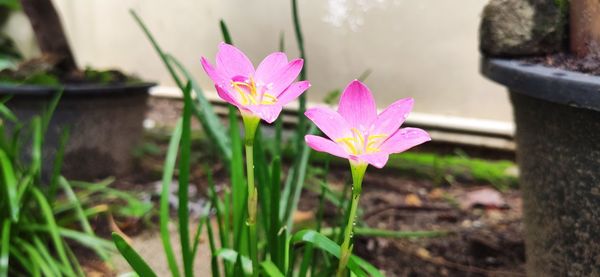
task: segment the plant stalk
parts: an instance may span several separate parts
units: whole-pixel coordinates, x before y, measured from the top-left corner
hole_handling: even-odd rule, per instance
[[[348,221],[345,229],[344,230],[344,239],[341,248],[339,263],[336,275],[338,277],[343,277],[345,273],[345,269],[352,252],[353,245],[351,245],[351,242],[353,234],[353,229],[355,224],[358,205],[362,189],[362,181],[368,164],[357,163],[350,161],[353,183],[352,191],[351,208],[348,217]]]
[[[253,270],[253,276],[258,277],[259,265],[258,263],[257,228],[256,222],[258,205],[258,193],[255,185],[254,168],[254,147],[253,147],[256,131],[261,119],[255,116],[242,113],[242,116],[245,128],[245,138],[244,142],[245,146],[246,158],[247,182],[248,196],[247,206],[248,214],[247,224],[249,229],[249,247]]]

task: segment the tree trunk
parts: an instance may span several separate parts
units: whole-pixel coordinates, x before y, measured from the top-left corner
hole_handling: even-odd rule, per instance
[[[58,14],[51,0],[21,0],[21,5],[31,24],[42,54],[52,56],[58,59],[57,68],[65,73],[69,73],[77,70],[77,65],[64,31]]]
[[[580,57],[584,57],[590,54],[600,55],[600,1],[596,0],[570,0],[570,45],[571,51]]]

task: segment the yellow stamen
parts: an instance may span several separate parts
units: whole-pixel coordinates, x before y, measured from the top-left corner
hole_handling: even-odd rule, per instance
[[[258,90],[256,84],[251,76],[247,82],[232,81],[231,85],[240,95],[240,101],[242,105],[248,105],[250,104],[255,105],[259,104],[266,105],[271,105],[277,103],[277,98],[271,94],[264,92],[261,97],[258,94]]]
[[[355,128],[352,128],[351,131],[354,135],[351,137],[347,137],[341,138],[336,140],[336,142],[341,143],[346,146],[350,153],[354,155],[357,155],[365,153],[372,153],[380,151],[379,147],[374,147],[380,142],[388,137],[388,136],[384,134],[380,134],[372,135],[367,136],[366,141],[364,136],[362,132]]]
[[[261,104],[268,105],[275,104],[277,100],[278,99],[274,96],[270,94],[266,93],[263,94],[263,100],[262,98]]]

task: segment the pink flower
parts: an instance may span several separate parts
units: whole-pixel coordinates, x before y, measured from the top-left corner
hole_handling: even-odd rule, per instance
[[[308,81],[294,82],[303,66],[303,59],[296,59],[288,62],[286,54],[280,52],[272,53],[263,60],[255,70],[253,65],[246,55],[232,45],[221,43],[216,58],[216,66],[211,65],[206,58],[202,57],[201,61],[203,68],[215,84],[218,94],[222,99],[238,107],[243,115],[257,116],[269,123],[273,122],[279,115],[284,105],[295,99],[311,86]]]
[[[329,139],[308,134],[305,138],[308,145],[316,151],[324,152],[362,164],[370,164],[381,169],[386,163],[390,154],[402,152],[410,148],[430,140],[430,136],[423,130],[415,128],[399,128],[405,120],[412,108],[414,102],[412,98],[401,99],[395,102],[378,115],[375,102],[369,89],[358,80],[353,80],[345,89],[340,99],[339,106],[337,112],[327,108],[312,108],[307,110],[305,115],[316,124]]]

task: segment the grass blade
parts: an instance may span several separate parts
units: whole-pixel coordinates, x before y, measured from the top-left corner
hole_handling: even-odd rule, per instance
[[[198,103],[198,107],[194,111],[207,134],[214,144],[218,145],[219,152],[222,154],[223,158],[228,162],[231,158],[231,148],[229,145],[229,139],[226,134],[225,130],[220,123],[209,102],[205,97],[201,88],[189,72],[177,59],[163,51],[145,24],[135,11],[131,10],[129,11],[146,36],[159,56],[174,81],[181,90],[185,89],[184,83],[177,73],[173,66],[177,67],[192,85],[193,90],[196,92],[196,99]]]
[[[54,95],[42,117],[42,132],[45,134],[48,128],[50,122],[56,109],[63,94],[64,90],[63,88],[60,88],[55,95]]]
[[[218,250],[216,254],[217,256],[222,258],[224,260],[234,263],[236,263],[239,257],[241,259],[241,263],[244,273],[248,275],[251,275],[253,271],[252,265],[252,261],[247,257],[243,255],[238,255],[240,254],[236,251],[232,249],[223,248],[219,250]]]
[[[46,245],[45,246],[38,237],[34,237],[33,240],[36,250],[40,255],[40,256],[46,263],[48,267],[53,273],[54,276],[60,276],[61,269],[59,267],[59,262],[55,260],[52,256],[48,251],[48,249]]]
[[[184,106],[182,124],[182,129],[180,153],[179,172],[178,201],[179,201],[178,210],[179,230],[183,263],[184,271],[184,275],[188,277],[193,276],[190,244],[189,227],[189,214],[188,201],[190,165],[191,139],[191,85],[189,82],[184,89]]]
[[[280,178],[281,170],[281,160],[278,155],[272,162],[271,171],[271,196],[272,198],[270,210],[270,223],[268,231],[268,238],[270,255],[271,259],[277,266],[280,270],[284,270],[284,265],[282,253],[279,253],[280,246],[286,243],[285,239],[280,239],[279,231],[282,227],[279,215],[279,206],[281,194]]]
[[[288,230],[292,230],[293,219],[293,215],[297,208],[306,175],[306,170],[308,165],[311,149],[307,144],[303,144],[301,148],[298,165],[293,184],[292,192],[289,196],[287,203],[286,214],[285,219],[287,222],[287,226]],[[309,133],[315,133],[317,129],[315,125],[311,125]]]
[[[168,54],[166,54],[168,61],[172,62],[175,67],[184,75],[191,84],[192,88],[195,93],[196,104],[194,107],[193,111],[200,122],[204,130],[213,144],[217,145],[220,154],[227,165],[231,159],[231,144],[230,139],[227,135],[226,130],[221,123],[211,104],[205,96],[201,87],[195,80],[189,71],[174,57]]]
[[[292,16],[295,36],[299,52],[300,52],[300,58],[304,60],[304,65],[299,75],[299,81],[306,80],[307,74],[307,61],[304,44],[304,40],[301,28],[298,9],[297,0],[291,0]],[[299,150],[304,143],[304,136],[306,133],[306,117],[302,116],[306,109],[306,92],[301,94],[299,98],[299,109],[298,114],[301,115],[298,119],[297,140],[297,149]]]
[[[224,20],[221,19],[220,22],[220,29],[225,43],[234,45],[233,44],[232,37],[231,39],[230,33],[226,24]]]
[[[2,226],[1,238],[0,253],[0,277],[7,277],[8,275],[10,241],[11,222],[9,219],[5,219]]]
[[[267,276],[274,277],[284,277],[284,276],[276,265],[271,261],[268,260],[261,263],[261,266],[264,272]]]
[[[39,116],[35,116],[32,121],[33,139],[31,149],[31,165],[29,169],[31,174],[37,178],[41,178],[42,166],[42,154],[43,132],[43,128],[41,119]]]
[[[90,236],[94,237],[95,234],[84,212],[80,202],[68,182],[65,178],[61,176],[59,182],[63,189],[66,195],[70,202],[74,204],[74,209],[76,213],[82,228],[85,233]],[[97,254],[104,260],[108,260],[109,255],[100,248],[97,248]]]
[[[29,254],[30,259],[32,263],[36,269],[32,270],[35,272],[38,271],[42,272],[44,276],[56,276],[56,275],[51,268],[41,256],[36,248],[22,240],[17,240],[15,244]],[[75,276],[74,271],[70,276]]]
[[[48,197],[49,201],[53,203],[57,191],[58,183],[62,167],[64,156],[65,151],[69,136],[70,131],[67,126],[63,131],[60,138],[59,142],[59,146],[56,153],[53,165],[52,173],[51,173],[49,190]]]
[[[1,117],[9,121],[14,123],[18,122],[18,120],[16,116],[12,112],[4,103],[0,103],[0,117]]]
[[[11,218],[13,222],[17,222],[19,217],[19,206],[17,194],[17,181],[15,177],[15,173],[11,162],[4,150],[0,149],[0,164],[2,179],[6,192],[5,192],[8,200],[8,204]]]
[[[211,204],[207,203],[204,208],[202,214],[202,215],[199,221],[196,232],[194,236],[193,246],[192,253],[192,260],[194,259],[197,253],[198,248],[200,240],[200,235],[201,235],[204,224],[206,224],[210,211],[210,205]]]
[[[45,219],[49,234],[52,240],[60,260],[64,266],[68,269],[69,273],[75,274],[70,264],[64,247],[64,243],[60,237],[60,235],[58,231],[59,229],[56,223],[51,207],[42,193],[38,188],[32,186],[31,191],[39,206],[43,216]]]
[[[218,258],[214,235],[213,232],[212,225],[209,219],[209,215],[207,214],[205,218],[206,218],[207,222],[206,227],[209,240],[209,245],[211,252],[211,270],[214,277],[220,276],[220,270],[218,262]]]
[[[183,90],[185,88],[184,84],[185,85],[177,75],[174,69],[173,69],[161,47],[159,45],[145,24],[135,11],[131,10],[130,9],[130,13],[142,30],[163,62],[170,74],[173,79],[179,88]]]
[[[357,236],[370,237],[393,238],[397,239],[406,238],[431,238],[445,236],[451,234],[451,232],[442,230],[440,231],[402,231],[379,229],[375,228],[361,227],[355,227],[353,231],[353,235]],[[335,231],[331,228],[323,228],[320,233],[326,236],[331,236]]]
[[[177,156],[182,134],[182,120],[180,119],[177,123],[170,140],[165,160],[162,179],[162,189],[160,199],[160,210],[159,215],[160,233],[163,246],[167,260],[172,276],[176,277],[180,276],[179,270],[170,238],[170,234],[168,226],[170,220],[169,205],[170,187],[173,179],[173,175],[177,158]]]
[[[112,237],[114,242],[116,246],[119,251],[127,261],[132,268],[140,276],[148,277],[157,276],[156,274],[148,265],[130,245],[120,236],[116,233],[112,233]]]
[[[313,230],[303,230],[296,233],[290,240],[290,244],[296,244],[300,242],[310,243],[332,255],[339,258],[340,252],[340,247],[335,242],[323,235]],[[354,255],[352,255],[349,260],[347,266],[352,272],[358,276],[367,276],[381,277],[385,276],[369,263]]]
[[[246,184],[244,178],[244,164],[242,150],[242,142],[235,108],[231,106],[229,108],[230,134],[232,143],[232,160],[230,169],[232,189],[233,217],[234,245],[234,249],[244,255],[248,253],[247,245],[248,247],[247,236],[244,235],[246,227],[245,223],[246,213],[246,201],[247,195]]]

